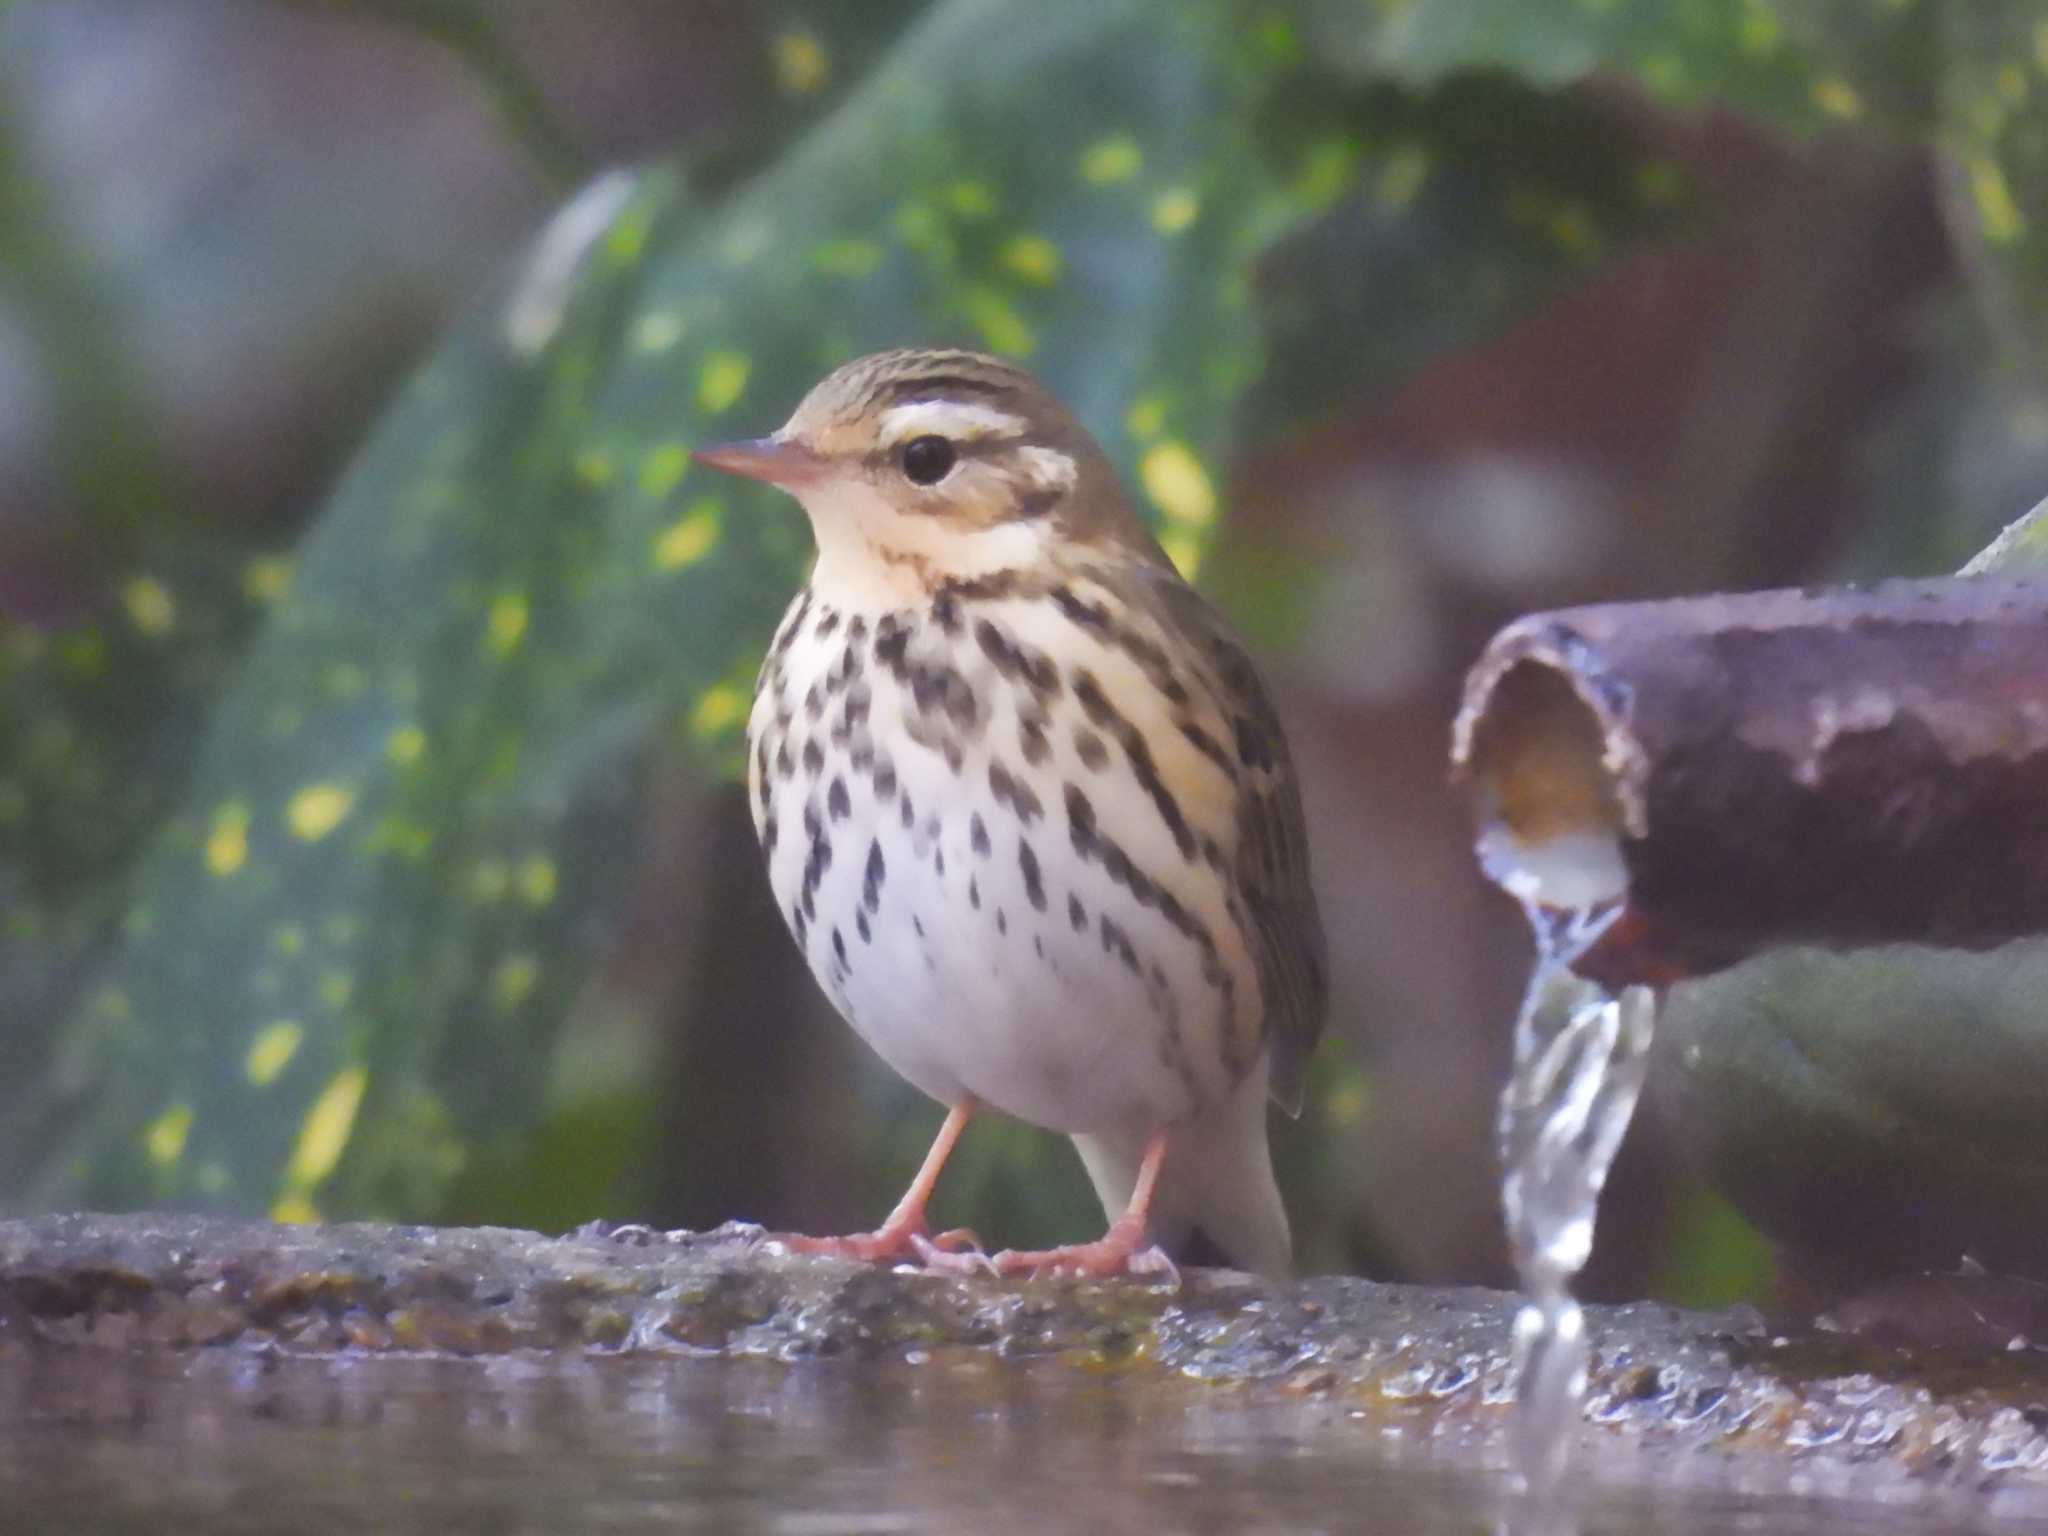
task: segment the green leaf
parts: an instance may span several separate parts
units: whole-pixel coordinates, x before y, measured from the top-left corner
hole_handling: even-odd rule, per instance
[[[1739,0],[1707,6],[1692,0],[1504,0],[1386,0],[1365,10],[1347,0],[1297,0],[1308,50],[1360,77],[1426,86],[1472,70],[1506,70],[1544,89],[1570,85],[1599,73],[1631,76],[1666,104],[1688,107],[1726,106],[1800,133],[1858,133],[1903,144],[1930,144],[1943,155],[1950,215],[1996,334],[2014,359],[2032,366],[2037,387],[2048,380],[2048,234],[2040,210],[2048,204],[2048,19],[2031,0]]]
[[[126,934],[65,1030],[66,1081],[94,1085],[35,1178],[37,1201],[375,1213],[427,1212],[467,1165],[505,1162],[542,1116],[557,1036],[599,953],[631,859],[642,779],[654,755],[680,742],[720,767],[735,763],[754,663],[809,550],[799,513],[774,493],[700,478],[686,456],[698,440],[772,428],[823,370],[855,352],[914,341],[963,341],[1022,354],[1136,472],[1155,454],[1214,482],[1233,403],[1256,367],[1255,337],[1241,282],[1254,241],[1286,199],[1268,196],[1243,129],[1258,75],[1215,12],[1083,0],[1021,12],[989,0],[938,6],[792,153],[713,208],[667,171],[600,178],[560,214],[501,292],[407,390],[318,521],[283,600],[217,715],[188,801],[152,850]],[[1210,497],[1170,506],[1164,536],[1191,563],[1207,533]]]
[[[216,684],[289,574],[288,562],[278,557],[160,537],[147,540],[104,603],[60,628],[45,630],[18,620],[0,625],[0,990],[10,1014],[0,1038],[0,1166],[21,1169],[32,1145],[96,1086],[94,1054],[77,1030],[60,1031],[58,1022],[86,996],[107,1017],[118,1017],[131,1001],[123,991],[98,989],[87,965],[106,946],[147,927],[147,912],[127,910],[132,862],[177,804],[193,765]]]
[[[1461,71],[1503,69],[1544,90],[1573,84],[1598,71],[1634,74],[1659,96],[1677,105],[1725,100],[1796,119],[1817,115],[1811,85],[1819,72],[1800,25],[1787,17],[1803,5],[1750,0],[1704,5],[1692,0],[1459,0],[1387,0],[1365,7],[1348,0],[1304,0],[1300,7],[1309,52],[1358,74],[1427,87]]]

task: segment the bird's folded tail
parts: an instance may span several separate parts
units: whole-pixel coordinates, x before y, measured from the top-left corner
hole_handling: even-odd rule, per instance
[[[1150,1211],[1150,1236],[1178,1261],[1196,1265],[1221,1265],[1266,1275],[1286,1275],[1291,1267],[1291,1232],[1272,1170],[1267,1133],[1267,1074],[1262,1062],[1229,1099],[1173,1125]],[[1110,1220],[1121,1214],[1129,1202],[1150,1128],[1130,1134],[1074,1135],[1073,1140]]]

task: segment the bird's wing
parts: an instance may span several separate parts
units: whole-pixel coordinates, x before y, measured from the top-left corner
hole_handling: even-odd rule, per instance
[[[1302,1068],[1321,1032],[1329,999],[1326,944],[1310,880],[1308,843],[1297,778],[1275,709],[1252,660],[1223,617],[1170,569],[1146,571],[1145,584],[1155,605],[1177,629],[1197,642],[1217,705],[1236,737],[1229,745],[1239,761],[1235,871],[1257,964],[1270,1046],[1271,1097],[1292,1115],[1300,1110]]]

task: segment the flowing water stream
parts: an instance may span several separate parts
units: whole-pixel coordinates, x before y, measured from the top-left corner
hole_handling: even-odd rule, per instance
[[[1513,1438],[1517,1466],[1526,1489],[1527,1508],[1503,1528],[1503,1536],[1566,1536],[1573,1526],[1557,1505],[1557,1492],[1580,1421],[1589,1360],[1583,1315],[1569,1287],[1591,1252],[1599,1196],[1643,1084],[1655,1018],[1654,994],[1646,987],[1629,987],[1617,995],[1571,972],[1572,963],[1596,942],[1621,911],[1621,905],[1561,912],[1525,901],[1538,952],[1516,1025],[1513,1073],[1502,1095],[1498,1125],[1505,1219],[1524,1299],[1515,1320],[1516,1422]]]

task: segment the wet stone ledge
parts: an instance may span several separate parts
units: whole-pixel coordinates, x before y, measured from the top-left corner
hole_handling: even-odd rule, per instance
[[[66,1215],[0,1222],[0,1370],[19,1352],[237,1349],[286,1356],[626,1355],[913,1364],[943,1358],[1064,1366],[1180,1392],[1203,1382],[1235,1389],[1243,1401],[1317,1405],[1348,1418],[1400,1425],[1479,1453],[1497,1454],[1506,1436],[1512,1298],[1493,1291],[1395,1286],[1333,1276],[1277,1285],[1222,1271],[1189,1271],[1181,1285],[962,1278],[790,1256],[740,1230],[660,1236],[348,1225],[291,1227],[199,1217]],[[1771,1335],[1753,1312],[1696,1313],[1638,1303],[1588,1309],[1595,1364],[1586,1410],[1588,1437],[1610,1450],[1715,1451],[1740,1460],[1854,1467],[2002,1490],[2028,1509],[2048,1513],[2048,1351],[2020,1347],[1999,1356],[1895,1352],[1831,1334]]]

